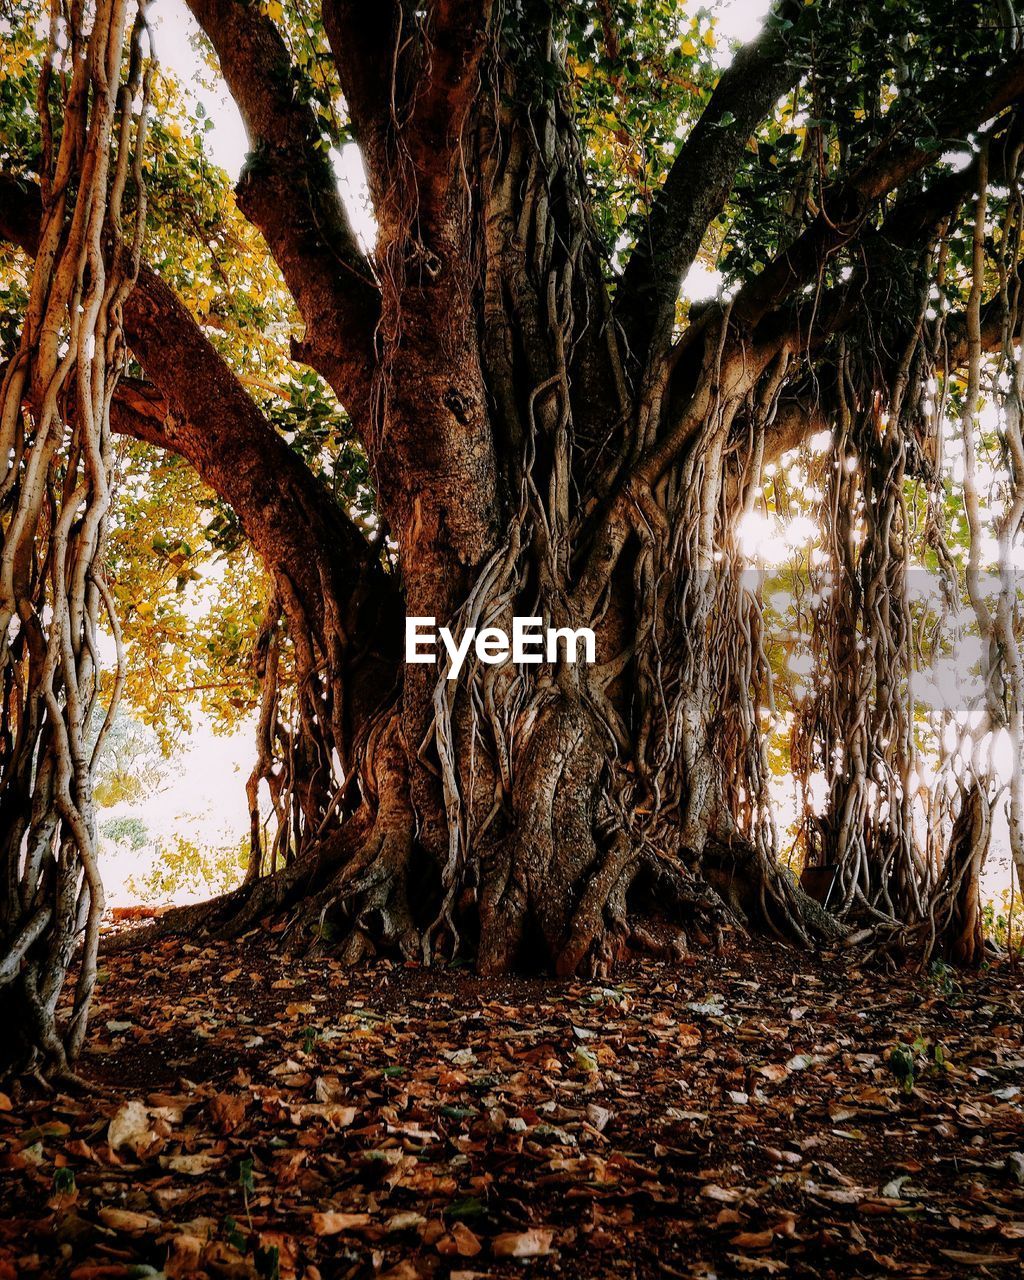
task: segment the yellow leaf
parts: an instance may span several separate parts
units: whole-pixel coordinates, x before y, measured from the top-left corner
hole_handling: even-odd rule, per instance
[[[312,1229],[315,1234],[320,1236],[331,1235],[358,1230],[370,1225],[371,1219],[369,1213],[348,1213],[333,1211],[315,1212],[312,1216]]]

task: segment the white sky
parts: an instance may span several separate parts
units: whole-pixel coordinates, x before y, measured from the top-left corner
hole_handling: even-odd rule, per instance
[[[244,787],[256,756],[254,723],[244,723],[230,736],[215,736],[197,716],[197,730],[178,747],[165,765],[165,777],[158,791],[139,805],[121,804],[99,811],[100,826],[117,817],[137,817],[145,824],[150,840],[169,846],[178,835],[205,849],[236,845],[248,829],[249,819]],[[129,877],[143,878],[153,862],[153,848],[132,851],[113,847],[104,840],[101,870],[109,906],[128,905],[136,899],[126,886]],[[210,893],[177,894],[176,902],[191,897],[206,898]],[[131,715],[131,707],[123,706],[122,713]]]

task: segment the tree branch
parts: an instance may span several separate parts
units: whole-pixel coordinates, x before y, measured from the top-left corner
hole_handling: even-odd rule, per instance
[[[898,136],[876,149],[851,177],[826,191],[821,202],[821,211],[810,226],[762,272],[739,291],[730,311],[733,323],[748,332],[801,287],[814,281],[829,257],[856,238],[873,208],[882,198],[941,157],[942,152]],[[1024,55],[1018,53],[980,83],[965,86],[955,97],[955,103],[935,123],[937,137],[965,139],[979,124],[1000,114],[1024,94]]]
[[[366,165],[372,200],[379,215],[390,183],[390,164],[388,156],[388,133],[393,121],[401,60],[399,54],[403,41],[403,5],[397,0],[321,0],[321,14],[348,110],[351,125]]]
[[[298,604],[308,626],[323,640],[333,623],[324,591],[329,585],[336,600],[357,610],[371,583],[382,599],[397,598],[397,593],[362,534],[269,423],[176,295],[151,269],[144,265],[124,305],[124,335],[155,387],[155,394],[129,383],[118,400],[118,425],[123,432],[172,450],[189,461],[203,480],[234,509],[250,542],[282,590],[282,597]],[[10,175],[0,175],[0,235],[33,255],[37,249],[41,210],[39,188]]]
[[[124,376],[120,380],[111,405],[111,428],[116,434],[134,439],[172,452],[176,451],[167,430],[168,423],[172,416],[170,407],[154,385],[143,380]]]
[[[724,206],[750,136],[771,111],[782,94],[796,82],[803,68],[791,57],[800,27],[792,25],[796,16],[812,10],[797,0],[777,0],[760,36],[740,50],[720,78],[704,112],[681,147],[654,202],[647,227],[633,249],[617,290],[615,309],[635,357],[642,360],[656,331],[670,329],[682,280],[695,258],[708,227]]]
[[[477,88],[479,64],[492,8],[492,0],[434,0],[427,7],[427,20],[424,34],[426,85],[416,98],[413,118],[420,147],[440,146],[447,149],[459,140],[464,122]]]
[[[363,416],[368,408],[373,364],[373,336],[379,313],[379,294],[367,260],[360,249],[338,191],[336,178],[312,109],[297,98],[295,72],[286,46],[273,21],[254,8],[229,0],[187,0],[191,10],[214,45],[225,80],[244,120],[251,152],[238,182],[237,199],[243,214],[261,230],[307,325],[305,340],[296,347],[296,357],[320,371],[353,416]]]
[[[811,436],[823,431],[831,430],[832,424],[817,402],[809,399],[785,398],[779,404],[772,420],[765,430],[763,466],[775,462],[785,453],[796,448]]]
[[[849,278],[803,303],[793,312],[780,311],[766,318],[758,330],[759,340],[766,341],[772,328],[776,350],[784,346],[816,359],[829,338],[846,329],[857,314],[868,308],[880,327],[888,307],[887,290],[899,270],[915,270],[922,254],[932,246],[946,224],[977,189],[978,158],[961,169],[945,173],[920,188],[901,192],[893,201],[881,225],[865,224],[858,245],[863,259]],[[988,143],[990,183],[1002,183],[1008,181],[1019,150],[1024,144],[1024,112],[1018,110],[1003,118],[978,138]],[[994,297],[983,310],[983,333],[989,350],[1001,342],[1000,300]],[[951,367],[955,367],[967,357],[958,346],[963,329],[961,321],[954,315],[947,320],[946,329]]]
[[[371,6],[349,0],[323,0],[322,15],[353,126],[371,174],[371,191],[386,240],[391,219],[388,202],[407,197],[410,174],[402,171],[407,166],[416,181],[416,215],[427,243],[434,237],[428,225],[444,205],[451,179],[452,161],[462,139],[462,131],[479,82],[479,65],[491,16],[492,0],[431,0],[421,17],[412,6],[386,0]]]

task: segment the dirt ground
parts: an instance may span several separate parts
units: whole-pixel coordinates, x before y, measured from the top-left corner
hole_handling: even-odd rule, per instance
[[[81,1073],[108,1093],[0,1096],[0,1276],[112,1280],[122,1277],[440,1277],[720,1277],[740,1275],[982,1277],[1019,1276],[1024,1248],[1024,1053],[1020,1020],[1024,973],[1004,963],[968,977],[945,970],[890,975],[744,943],[676,967],[639,962],[609,982],[482,981],[462,969],[424,971],[385,964],[350,972],[329,959],[282,959],[267,936],[238,945],[200,947],[173,940],[107,959]]]

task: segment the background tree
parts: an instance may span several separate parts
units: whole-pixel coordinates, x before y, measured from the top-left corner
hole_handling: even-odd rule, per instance
[[[176,256],[143,268],[125,308],[125,331],[142,373],[117,396],[115,429],[187,460],[263,563],[272,593],[257,645],[265,677],[256,783],[272,778],[289,864],[264,878],[258,857],[245,888],[197,914],[207,926],[231,932],[286,906],[300,940],[339,934],[351,960],[381,946],[419,957],[470,950],[483,972],[541,963],[564,972],[606,970],[627,942],[679,950],[688,918],[732,914],[797,939],[879,936],[890,945],[962,935],[963,888],[975,882],[977,857],[959,854],[970,805],[994,805],[999,785],[983,770],[922,843],[914,812],[915,728],[905,706],[917,649],[905,572],[923,548],[945,568],[943,439],[955,400],[965,442],[979,434],[983,381],[1003,405],[996,436],[1004,566],[1019,534],[1017,328],[1021,55],[1016,21],[964,3],[776,3],[761,34],[717,73],[712,14],[663,3],[452,0],[430,4],[248,6],[231,0],[189,0],[245,122],[251,149],[234,200],[279,270],[300,327],[288,365],[276,370],[280,395],[258,393],[244,340],[224,343],[222,310],[246,333],[252,292],[174,280]],[[785,452],[830,432],[820,518],[837,601],[813,611],[821,673],[792,768],[828,774],[826,815],[803,838],[811,857],[838,869],[842,892],[822,911],[778,865],[762,717],[772,675],[760,598],[743,586],[742,521],[779,491],[769,472]],[[508,625],[513,613],[598,633],[596,665],[468,666],[461,676],[401,662],[402,612],[454,627]],[[988,644],[986,722],[1021,741],[1013,592],[994,621],[970,589]],[[34,254],[41,206],[26,146],[3,180],[0,233]],[[331,148],[351,137],[363,158],[378,237],[370,254],[357,241],[332,168]],[[717,302],[686,307],[680,285],[697,259],[717,261],[725,287]],[[260,242],[245,230],[230,269],[269,270]],[[161,157],[165,222],[194,180],[167,172]],[[286,441],[279,405],[330,430]],[[156,220],[154,246],[183,235]],[[917,524],[911,491],[922,493],[927,527]]]

